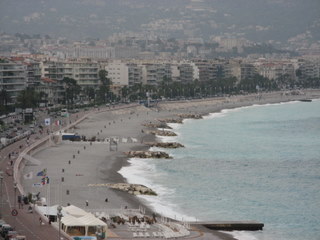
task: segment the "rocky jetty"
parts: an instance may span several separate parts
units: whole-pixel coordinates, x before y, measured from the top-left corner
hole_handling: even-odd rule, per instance
[[[149,143],[145,143],[148,145],[152,147],[168,148],[178,148],[185,147],[181,144],[176,142],[151,142]]]
[[[157,131],[151,131],[150,133],[155,135],[162,136],[177,136],[177,134],[171,131],[155,130]]]
[[[203,118],[202,115],[198,114],[180,114],[179,117],[183,119],[202,119]]]
[[[159,151],[130,151],[125,153],[129,156],[127,157],[144,158],[161,158],[170,159],[171,157],[167,153]]]
[[[115,189],[127,192],[134,195],[152,195],[156,196],[157,194],[151,189],[143,185],[137,184],[121,183],[118,183],[114,184],[108,184],[107,186],[113,189]]]
[[[182,124],[183,123],[183,119],[179,118],[174,119],[176,118],[171,118],[169,119],[161,119],[157,120],[160,122],[169,123],[177,123]]]
[[[143,124],[143,126],[150,128],[160,128],[173,129],[164,122],[159,122],[161,123],[153,123]]]

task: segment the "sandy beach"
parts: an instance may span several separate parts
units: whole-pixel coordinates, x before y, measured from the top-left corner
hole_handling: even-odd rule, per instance
[[[155,136],[148,133],[153,130],[143,125],[150,123],[157,123],[159,119],[178,118],[178,114],[188,113],[204,115],[210,113],[217,112],[227,108],[233,108],[257,104],[276,103],[301,99],[312,99],[320,97],[320,91],[311,91],[304,91],[305,95],[284,95],[279,92],[240,96],[233,96],[225,98],[202,99],[198,100],[160,103],[155,107],[149,108],[139,105],[117,110],[103,107],[100,112],[93,114],[69,131],[90,139],[94,137],[100,141],[91,142],[85,141],[75,142],[63,141],[46,148],[36,153],[33,157],[41,161],[40,165],[27,164],[24,169],[21,180],[25,193],[36,193],[40,192],[40,196],[46,198],[48,205],[60,204],[64,206],[71,204],[92,211],[104,209],[117,209],[126,207],[136,209],[143,205],[147,213],[152,214],[156,210],[149,208],[148,203],[133,195],[106,187],[98,184],[127,182],[118,172],[124,166],[128,164],[126,153],[131,150],[146,150],[150,148],[144,143],[155,141]],[[197,239],[233,239],[230,235],[200,228],[202,235]],[[33,185],[39,183],[41,178],[36,176],[37,172],[46,169],[50,184],[38,188]],[[109,138],[117,139],[118,143],[117,147],[110,148]],[[32,179],[23,176],[32,172]]]

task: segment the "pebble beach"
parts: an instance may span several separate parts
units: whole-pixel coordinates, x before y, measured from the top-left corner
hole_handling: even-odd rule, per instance
[[[65,141],[58,141],[36,153],[33,157],[41,161],[40,165],[27,164],[22,172],[21,181],[25,192],[35,193],[40,192],[40,196],[46,199],[47,205],[54,205],[59,204],[63,206],[71,204],[86,210],[101,209],[118,209],[122,208],[137,209],[141,207],[145,208],[147,213],[152,214],[157,209],[151,209],[147,203],[134,195],[107,187],[105,184],[126,183],[126,180],[118,172],[122,167],[129,165],[127,151],[147,150],[151,147],[147,143],[153,142],[158,139],[150,132],[156,130],[147,126],[165,119],[177,119],[182,114],[197,114],[204,115],[225,109],[256,104],[276,103],[297,100],[320,98],[320,91],[310,90],[298,95],[294,94],[285,94],[278,92],[207,99],[177,101],[173,102],[162,102],[151,108],[135,104],[121,109],[103,108],[91,114],[83,121],[68,131],[90,139],[96,138],[94,142],[86,141],[73,142]],[[231,235],[202,229],[204,233],[199,239],[233,239]],[[50,183],[40,188],[35,186],[41,179],[35,175],[46,168]],[[117,145],[110,145],[110,139],[116,140]],[[32,178],[24,177],[31,173]]]

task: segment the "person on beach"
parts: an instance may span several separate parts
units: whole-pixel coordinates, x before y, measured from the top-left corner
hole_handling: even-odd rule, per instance
[[[18,197],[18,204],[19,210],[21,208],[21,204],[22,200],[20,194]]]
[[[86,200],[86,205],[88,208],[89,205],[88,200]]]
[[[40,216],[39,221],[40,227],[42,224],[42,220]]]

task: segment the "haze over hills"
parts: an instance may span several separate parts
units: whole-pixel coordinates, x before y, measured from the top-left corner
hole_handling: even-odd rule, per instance
[[[153,33],[170,38],[195,38],[200,37],[206,40],[216,36],[221,36],[235,38],[244,38],[253,41],[287,45],[287,41],[293,42],[297,40],[312,42],[320,41],[320,0],[314,0],[193,0],[56,0],[52,1],[48,0],[2,0],[0,4],[0,31],[10,33],[45,34],[76,39],[89,37],[94,38],[105,38],[115,33],[131,31],[147,34]]]

